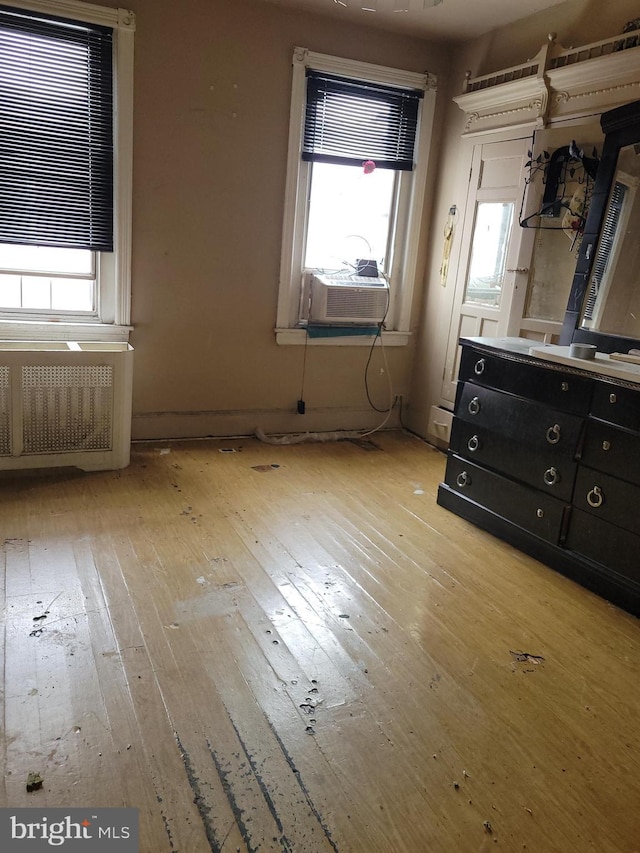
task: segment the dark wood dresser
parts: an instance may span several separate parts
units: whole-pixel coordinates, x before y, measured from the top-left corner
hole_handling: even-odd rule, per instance
[[[598,355],[596,362],[568,357],[568,347],[544,347],[534,341],[509,338],[462,338],[462,352],[450,446],[444,482],[439,486],[438,503],[515,546],[640,617],[640,366],[623,364]]]

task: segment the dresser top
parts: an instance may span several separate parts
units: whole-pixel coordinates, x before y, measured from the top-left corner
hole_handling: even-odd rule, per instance
[[[640,364],[630,363],[614,360],[606,353],[596,353],[595,359],[585,359],[570,355],[570,348],[566,346],[544,344],[528,339],[513,337],[470,337],[461,339],[461,343],[477,346],[500,353],[516,356],[526,357],[528,361],[535,360],[552,363],[577,370],[585,374],[640,385]]]

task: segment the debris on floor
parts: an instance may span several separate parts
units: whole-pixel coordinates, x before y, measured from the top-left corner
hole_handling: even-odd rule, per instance
[[[252,470],[260,472],[267,472],[280,467],[279,464],[273,463],[269,464],[266,464],[251,466]]]
[[[40,621],[46,619],[50,612],[52,606],[63,593],[59,592],[50,603],[43,611],[40,615],[33,617],[33,621]],[[41,604],[43,601],[37,601],[36,604]]]
[[[355,445],[361,449],[368,451],[378,451],[382,450],[382,448],[369,439],[363,438],[349,438],[348,440]]]
[[[350,440],[361,441],[368,433],[364,434],[360,431],[352,431],[344,430],[321,432],[312,432],[277,435],[267,435],[261,428],[257,428],[254,435],[262,442],[274,445],[291,445],[310,442],[325,442]],[[373,446],[366,449],[381,449],[369,442]]]
[[[32,792],[41,789],[43,785],[44,780],[39,773],[35,772],[29,772],[27,779],[26,788],[27,792]]]
[[[543,656],[521,651],[516,651],[510,650],[510,653],[514,661],[520,663],[531,663],[538,666],[546,660]],[[525,670],[529,672],[534,670]]]

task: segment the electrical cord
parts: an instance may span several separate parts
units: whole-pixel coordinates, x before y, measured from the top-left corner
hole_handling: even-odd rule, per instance
[[[387,295],[387,303],[383,318],[378,325],[377,331],[371,346],[365,368],[364,379],[366,393],[369,404],[376,411],[385,414],[383,421],[376,427],[363,433],[360,433],[359,438],[365,438],[384,428],[390,419],[399,397],[393,395],[393,388],[392,381],[388,365],[385,347],[382,333],[384,325],[390,306],[390,294],[388,290]],[[368,372],[376,342],[380,338],[380,344],[382,352],[384,368],[387,376],[389,389],[389,404],[386,409],[382,409],[376,406],[372,401],[368,384]],[[400,421],[402,427],[402,406],[400,397]]]
[[[387,355],[382,334],[384,326],[390,307],[390,291],[387,289],[387,300],[383,317],[377,325],[376,333],[370,348],[364,372],[364,381],[366,394],[369,404],[374,411],[385,414],[384,420],[376,427],[363,433],[358,434],[358,438],[364,438],[382,429],[389,420],[398,400],[400,404],[400,423],[403,428],[402,419],[402,399],[394,396],[392,380],[388,364]],[[368,373],[377,339],[380,339],[380,344],[385,372],[388,380],[389,404],[384,410],[376,406],[371,397],[368,381]],[[309,336],[307,327],[306,331],[303,358],[300,401],[304,401],[304,389],[306,373],[306,366]],[[309,294],[309,304],[311,301],[311,294]],[[349,262],[343,262],[346,266]]]
[[[309,337],[308,328],[305,328],[305,338],[303,354],[302,374],[301,381],[301,387],[299,400],[304,402],[304,391],[306,375],[307,354],[308,350],[308,345]]]
[[[378,324],[376,334],[370,348],[368,358],[365,366],[364,377],[365,390],[368,402],[370,406],[374,411],[385,414],[392,411],[396,402],[393,394],[392,382],[387,360],[382,333],[383,328],[390,306],[390,294],[387,290],[387,303],[383,318]],[[380,338],[380,345],[382,353],[384,367],[387,377],[389,388],[389,404],[387,408],[380,408],[375,405],[371,397],[368,379],[368,374],[376,342]]]

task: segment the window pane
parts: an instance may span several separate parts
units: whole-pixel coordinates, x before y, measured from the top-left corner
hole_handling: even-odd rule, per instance
[[[504,277],[507,249],[513,215],[513,203],[492,202],[479,204],[477,208],[469,271],[465,293],[465,302],[494,307],[499,305]]]
[[[22,276],[22,307],[32,309],[50,309],[51,305],[50,298],[50,279],[42,277],[32,277]]]
[[[16,275],[0,275],[0,308],[8,309],[21,307],[21,291],[20,287],[21,277]]]
[[[53,310],[93,311],[93,304],[94,282],[82,279],[51,279],[51,306]]]
[[[93,253],[89,250],[57,248],[4,244],[0,244],[0,269],[17,270],[66,274],[93,275]]]
[[[386,255],[390,221],[395,185],[395,172],[387,169],[376,169],[367,175],[361,166],[355,167],[321,163],[313,163],[312,173],[305,268],[340,269],[346,266],[355,267],[357,259],[376,259],[381,269]]]

